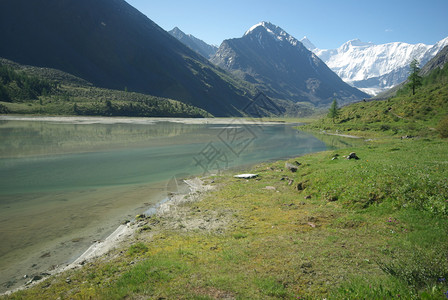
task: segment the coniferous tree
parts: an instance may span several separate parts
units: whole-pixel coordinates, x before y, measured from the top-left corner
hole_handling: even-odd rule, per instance
[[[420,70],[419,66],[419,62],[415,59],[413,59],[410,65],[410,69],[409,74],[410,74],[408,78],[410,87],[412,88],[412,94],[415,95],[415,92],[416,88],[422,85],[422,77],[418,74]]]
[[[328,116],[330,118],[332,118],[333,122],[334,123],[335,123],[335,119],[339,116],[339,110],[338,106],[337,101],[338,100],[334,99],[329,109]]]

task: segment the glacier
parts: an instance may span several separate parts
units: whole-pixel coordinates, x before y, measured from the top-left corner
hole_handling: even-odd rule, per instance
[[[316,54],[321,59],[337,74],[347,83],[371,95],[375,95],[396,85],[404,81],[408,76],[409,64],[413,59],[417,59],[422,66],[438,53],[444,46],[448,45],[448,37],[440,41],[433,45],[427,45],[422,43],[414,44],[410,44],[402,42],[395,42],[377,45],[369,42],[363,42],[358,39],[351,40],[345,43],[336,49],[319,49],[306,37],[300,40],[308,49]]]

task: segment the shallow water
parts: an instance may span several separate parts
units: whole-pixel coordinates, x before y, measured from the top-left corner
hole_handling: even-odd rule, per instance
[[[123,221],[147,210],[165,197],[172,188],[168,183],[170,179],[217,172],[232,167],[253,164],[258,162],[295,156],[327,149],[327,145],[310,135],[298,132],[289,125],[249,125],[234,120],[227,124],[184,124],[150,119],[134,121],[106,118],[101,122],[80,121],[72,118],[60,118],[41,121],[0,120],[0,241],[0,292],[24,282],[23,275],[36,275],[54,266],[68,263],[76,258],[94,241],[105,238]]]

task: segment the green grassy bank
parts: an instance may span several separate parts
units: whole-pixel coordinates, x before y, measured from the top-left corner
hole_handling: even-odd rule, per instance
[[[324,130],[328,132],[336,132],[362,136],[424,136],[428,137],[435,136],[441,136],[448,137],[448,67],[441,69],[435,69],[423,78],[423,85],[417,89],[415,95],[412,94],[412,90],[409,86],[405,86],[397,92],[397,96],[381,101],[360,102],[341,108],[337,117],[333,119],[328,117],[322,118],[318,121],[306,126],[308,130]]]
[[[216,189],[205,195],[202,200],[181,205],[177,209],[178,213],[149,218],[136,236],[120,249],[77,270],[53,277],[28,290],[16,293],[6,299],[297,299],[399,299],[444,299],[448,288],[448,201],[448,144],[446,140],[432,139],[390,139],[371,142],[359,147],[318,153],[291,160],[301,162],[295,173],[287,169],[284,161],[257,165],[250,171],[259,174],[259,178],[247,180],[234,178],[229,174],[207,179]],[[351,152],[355,152],[359,159],[344,159]]]

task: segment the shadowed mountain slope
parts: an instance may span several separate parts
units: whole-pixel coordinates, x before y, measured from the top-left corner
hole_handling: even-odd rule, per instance
[[[4,42],[0,43],[0,56],[22,64],[59,69],[84,79],[100,87],[134,91],[177,100],[200,107],[218,116],[240,115],[240,111],[255,94],[251,86],[237,80],[218,68],[177,40],[137,10],[122,0],[33,0],[6,0],[0,2],[0,33]]]

